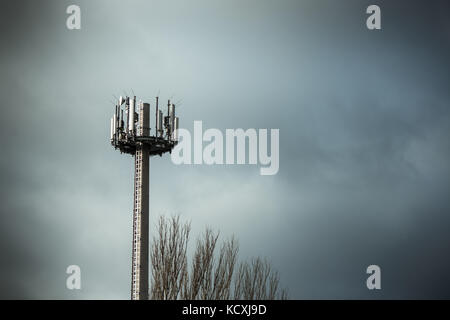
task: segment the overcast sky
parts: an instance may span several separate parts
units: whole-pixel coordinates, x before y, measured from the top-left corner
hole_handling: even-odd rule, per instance
[[[175,166],[168,155],[150,160],[150,220],[153,229],[157,216],[178,214],[193,225],[193,240],[207,225],[219,231],[224,239],[234,234],[240,241],[240,259],[261,255],[270,259],[293,299],[450,298],[450,199],[450,67],[450,4],[446,1],[263,1],[259,0],[183,1],[41,1],[3,0],[0,9],[1,134],[0,183],[0,298],[53,299],[130,299],[132,221],[133,157],[114,151],[109,142],[109,120],[113,112],[112,97],[132,92],[152,104],[158,91],[162,100],[183,100],[179,108],[180,126],[192,130],[194,120],[203,120],[203,128],[280,128],[280,168],[277,175],[261,176],[257,165]],[[66,289],[66,267],[74,263],[82,267],[82,291]],[[366,286],[366,268],[373,263],[381,267],[382,290],[370,292]],[[374,3],[381,7],[382,30],[369,31],[366,27],[366,7]],[[66,7],[72,3],[81,6],[81,30],[66,29]]]

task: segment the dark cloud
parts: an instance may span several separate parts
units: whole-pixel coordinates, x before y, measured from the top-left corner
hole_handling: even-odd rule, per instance
[[[82,30],[68,31],[65,26],[67,1],[20,1],[3,1],[0,13],[0,32],[3,45],[0,54],[2,113],[0,120],[3,153],[0,159],[0,298],[129,298],[132,186],[132,158],[115,152],[107,143],[112,94],[135,91],[137,95],[150,100],[160,90],[163,98],[184,99],[179,111],[182,126],[191,129],[194,120],[204,120],[204,128],[280,128],[280,172],[274,176],[260,176],[256,166],[174,166],[168,156],[151,159],[151,220],[160,214],[180,213],[184,219],[192,221],[194,235],[207,225],[220,230],[225,237],[234,233],[240,240],[242,258],[258,255],[268,256],[280,272],[283,283],[294,298],[449,298],[448,249],[450,162],[449,66],[450,26],[445,13],[450,8],[446,1],[378,1],[382,11],[382,31],[367,31],[365,24],[367,1],[284,1],[280,2],[198,1],[194,3],[153,1],[81,1]],[[66,266],[77,263],[82,269],[82,289],[79,293],[65,289]],[[367,291],[365,268],[372,263],[382,267],[382,291]]]

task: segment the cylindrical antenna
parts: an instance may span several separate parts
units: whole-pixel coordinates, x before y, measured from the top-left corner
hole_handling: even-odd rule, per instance
[[[126,117],[125,122],[125,131],[127,134],[129,130],[128,129],[129,125],[128,127],[129,119],[129,107],[126,103],[125,108],[125,113]]]
[[[117,133],[117,119],[115,115],[114,114],[113,121],[113,136],[114,144],[118,143],[117,142],[116,131]]]
[[[158,126],[159,109],[158,102],[159,102],[159,98],[157,95],[156,100],[156,104],[155,121],[155,136],[159,135],[158,134],[159,127]]]
[[[174,119],[174,127],[172,139],[174,141],[178,141],[178,133],[179,123],[179,119],[180,118],[176,117]]]
[[[113,140],[114,130],[113,124],[114,120],[113,122],[113,116],[110,120],[110,138],[111,142]]]
[[[140,122],[142,127],[140,130],[142,135],[145,136],[149,136],[150,134],[150,104],[148,103],[141,102],[141,106],[142,112],[140,112],[141,116],[143,116],[143,119],[140,119],[139,123]]]
[[[163,114],[161,110],[159,110],[158,123],[158,128],[159,126],[158,132],[160,137],[164,136],[163,135],[163,131],[164,132],[162,123],[163,119]]]
[[[162,137],[163,135],[163,112],[160,110],[159,109],[158,116],[158,129],[157,129],[159,137]]]
[[[130,134],[133,134],[134,130],[134,125],[135,107],[135,98],[133,99],[128,98],[129,102],[129,122],[128,126]]]
[[[116,142],[118,139],[118,135],[117,137],[119,122],[119,109],[117,105],[115,107],[115,111],[114,120],[115,118],[114,126],[115,130],[114,132],[116,136]]]
[[[169,105],[169,117],[170,131],[170,135],[173,136],[174,128],[175,110],[175,106],[173,103]]]
[[[167,115],[164,120],[164,127],[165,125],[167,139],[170,139],[171,130],[170,125],[170,98],[168,101],[167,111]]]

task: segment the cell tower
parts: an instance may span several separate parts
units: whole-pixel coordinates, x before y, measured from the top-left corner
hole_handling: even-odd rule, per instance
[[[178,142],[178,130],[179,118],[175,116],[175,105],[168,100],[167,116],[163,116],[163,112],[158,108],[158,97],[156,97],[155,111],[155,130],[152,136],[150,125],[150,104],[140,101],[136,105],[136,97],[120,97],[118,103],[115,107],[114,115],[111,119],[111,125],[110,140],[113,147],[124,153],[130,154],[135,157],[133,224],[132,259],[131,300],[148,300],[149,251],[149,157],[155,155],[161,155],[166,152],[170,152]]]

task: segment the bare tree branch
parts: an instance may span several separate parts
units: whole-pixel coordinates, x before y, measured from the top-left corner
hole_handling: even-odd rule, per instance
[[[238,241],[233,237],[223,243],[218,253],[216,249],[219,233],[207,228],[203,234],[197,241],[195,250],[190,267],[188,267],[187,248],[190,232],[190,223],[181,224],[178,216],[167,219],[160,217],[158,224],[158,230],[151,247],[151,255],[152,273],[150,295],[151,299],[166,300],[185,299],[194,300],[198,299],[207,300],[214,299],[218,300],[239,299],[257,300],[262,299],[288,299],[287,290],[279,288],[279,277],[278,272],[274,271],[267,259],[255,258],[237,265],[237,256],[239,249]]]

